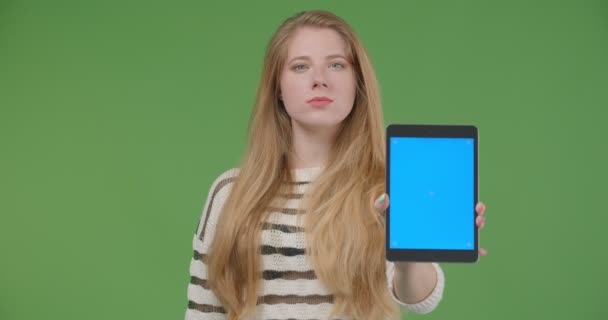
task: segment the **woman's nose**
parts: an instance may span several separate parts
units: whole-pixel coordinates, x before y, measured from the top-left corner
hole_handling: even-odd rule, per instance
[[[327,81],[326,79],[325,70],[321,69],[316,69],[313,74],[313,88],[321,86],[326,87],[327,87]]]

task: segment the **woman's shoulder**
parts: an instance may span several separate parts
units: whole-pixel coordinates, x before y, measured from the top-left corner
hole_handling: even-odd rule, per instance
[[[220,212],[226,201],[239,171],[239,168],[232,168],[223,172],[216,177],[209,189],[208,193],[199,222],[199,228],[196,230],[201,230],[200,239],[204,236],[208,224],[214,225],[218,217]]]
[[[212,185],[213,186],[217,186],[223,184],[231,183],[235,180],[238,175],[240,168],[231,168],[223,172],[216,177]]]
[[[238,175],[240,168],[231,168],[226,170],[217,176],[214,180],[209,191],[209,196],[212,197],[217,196],[221,192],[230,190]]]

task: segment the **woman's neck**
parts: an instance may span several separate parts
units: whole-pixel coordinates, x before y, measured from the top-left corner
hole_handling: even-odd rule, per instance
[[[292,136],[293,140],[292,141],[293,152],[290,156],[290,165],[292,169],[305,168],[322,167],[326,165],[338,130],[335,128],[311,129],[305,128],[292,122],[293,133]]]

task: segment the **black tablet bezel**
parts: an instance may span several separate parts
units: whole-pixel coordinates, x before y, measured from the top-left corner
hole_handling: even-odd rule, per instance
[[[386,129],[386,191],[390,198],[390,137],[429,137],[462,138],[474,138],[474,198],[473,209],[478,201],[478,128],[473,125],[436,125],[414,124],[391,124]],[[479,248],[478,229],[475,223],[476,214],[475,210],[472,211],[474,228],[474,249],[470,250],[447,250],[425,249],[391,249],[389,240],[390,238],[390,204],[386,212],[386,258],[390,261],[440,262],[477,262],[479,258],[478,252]]]

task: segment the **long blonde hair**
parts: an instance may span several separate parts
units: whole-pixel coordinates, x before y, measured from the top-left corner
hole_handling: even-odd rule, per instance
[[[324,11],[307,11],[288,18],[278,29],[267,46],[261,78],[249,127],[249,143],[237,178],[222,211],[210,250],[208,269],[210,286],[223,305],[230,320],[243,319],[255,313],[260,275],[261,260],[259,251],[261,226],[269,213],[268,208],[285,203],[276,196],[280,189],[291,186],[285,182],[293,181],[289,164],[289,154],[293,151],[291,145],[292,131],[290,119],[278,96],[280,91],[280,78],[287,56],[287,44],[297,29],[302,27],[329,28],[336,31],[344,40],[355,71],[357,88],[353,109],[343,122],[324,170],[312,184],[303,201],[306,212],[304,219],[307,246],[306,251],[310,257],[317,278],[335,295],[332,315],[345,314],[357,319],[383,319],[397,317],[397,309],[390,297],[387,287],[385,254],[384,221],[373,205],[374,199],[385,191],[385,155],[383,121],[378,84],[368,54],[355,33],[347,23],[332,13]]]

